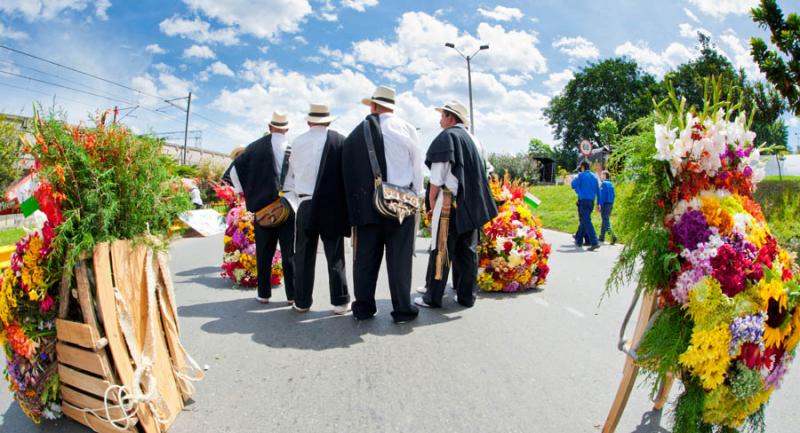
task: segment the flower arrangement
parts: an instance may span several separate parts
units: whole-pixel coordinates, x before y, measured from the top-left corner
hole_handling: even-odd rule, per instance
[[[432,224],[432,211],[427,211],[423,209],[421,213],[419,224],[419,236],[425,238],[431,238],[432,236],[431,230]]]
[[[731,93],[723,100],[720,83],[713,82],[702,113],[687,112],[671,91],[671,99],[676,110],[659,114],[649,142],[632,140],[621,151],[628,156],[626,172],[635,184],[633,196],[626,198],[626,210],[649,202],[633,219],[640,229],[625,248],[609,282],[612,286],[639,273],[637,290],[656,291],[660,311],[640,342],[637,362],[659,380],[670,374],[680,374],[685,388],[675,407],[675,433],[710,431],[715,426],[729,432],[745,427],[753,431],[764,431],[763,409],[789,367],[800,339],[800,291],[793,257],[775,242],[759,206],[752,198],[753,188],[764,174],[757,162],[759,152],[744,113],[738,112],[740,106],[729,101],[735,96]],[[643,268],[636,271],[635,259],[642,258]]]
[[[227,227],[224,238],[224,251],[221,277],[232,280],[238,286],[250,288],[258,287],[258,274],[257,270],[255,236],[252,213],[248,212],[243,204],[243,200],[238,197],[230,186],[215,185],[215,190],[219,198],[225,201],[231,208],[228,212],[226,218]],[[279,286],[283,277],[283,271],[280,251],[278,249],[272,259],[270,282],[272,286]]]
[[[494,198],[499,204],[499,215],[484,226],[482,241],[479,247],[479,263],[478,286],[485,291],[519,292],[542,285],[549,273],[548,260],[551,248],[544,240],[541,230],[541,224],[522,201],[527,188],[524,183],[517,181],[511,182],[507,173],[502,181],[498,178],[491,179],[490,186]]]

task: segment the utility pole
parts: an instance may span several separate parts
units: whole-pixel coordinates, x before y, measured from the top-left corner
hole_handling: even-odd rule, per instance
[[[188,147],[187,149],[188,135],[188,130],[190,111],[192,92],[191,94],[191,90],[188,95],[186,110],[186,114],[185,127],[184,136],[183,159],[183,165],[186,165],[187,161],[187,155]]]
[[[482,45],[471,55],[465,55],[452,43],[449,42],[445,44],[446,47],[451,48],[458,52],[467,62],[468,75],[468,79],[470,119],[470,123],[469,127],[472,134],[475,134],[475,129],[473,109],[472,87],[471,82],[471,61],[480,51],[489,49],[489,45]]]
[[[117,107],[115,104],[113,111],[113,124],[116,124],[117,122],[117,118],[119,111],[118,105]]]

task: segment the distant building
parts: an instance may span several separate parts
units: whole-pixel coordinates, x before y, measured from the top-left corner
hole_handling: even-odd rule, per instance
[[[800,155],[794,154],[790,155],[785,155],[783,161],[780,162],[780,174],[786,176],[800,176]],[[761,155],[761,161],[766,163],[765,169],[767,176],[779,176],[778,161],[774,155]]]

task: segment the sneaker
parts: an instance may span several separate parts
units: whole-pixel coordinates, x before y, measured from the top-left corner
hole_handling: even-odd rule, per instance
[[[300,308],[296,306],[297,305],[293,303],[292,305],[292,309],[297,312],[300,313],[304,313],[309,311],[311,309],[309,308]]]
[[[262,304],[267,304],[270,302],[270,298],[262,298],[258,296],[255,297],[255,298],[257,302],[261,303]]]
[[[612,236],[611,245],[615,245],[617,241],[617,237],[614,234],[613,238]]]
[[[333,311],[335,315],[344,315],[348,313],[351,309],[350,303],[346,303],[346,304],[335,306],[334,307]]]
[[[414,304],[425,308],[433,308],[432,306],[426,303],[422,297],[416,297],[414,300]]]
[[[288,300],[287,303],[289,306],[293,306],[294,304],[294,300]]]
[[[424,286],[419,286],[416,290],[417,293],[422,294],[426,294],[427,292],[427,288]]]
[[[454,302],[458,303],[458,296],[456,295],[455,294],[453,298]]]
[[[589,251],[594,251],[600,248],[600,243],[593,245],[588,248]]]

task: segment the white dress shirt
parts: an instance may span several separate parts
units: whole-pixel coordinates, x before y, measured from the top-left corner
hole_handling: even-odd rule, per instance
[[[387,173],[384,173],[384,181],[399,186],[406,187],[410,185],[413,190],[420,194],[424,191],[423,182],[423,167],[424,159],[423,154],[419,147],[416,129],[393,113],[383,113],[379,115],[381,131],[383,138]]]
[[[302,200],[304,198],[308,199],[314,192],[317,180],[319,167],[327,137],[328,128],[325,126],[313,126],[306,132],[295,138],[292,144],[292,152],[289,163],[289,167],[284,189],[293,193]]]
[[[279,177],[281,172],[287,140],[285,134],[281,133],[271,133],[271,139],[274,158],[274,163],[275,171]],[[243,191],[235,166],[231,168],[230,174],[234,189],[238,193]]]

